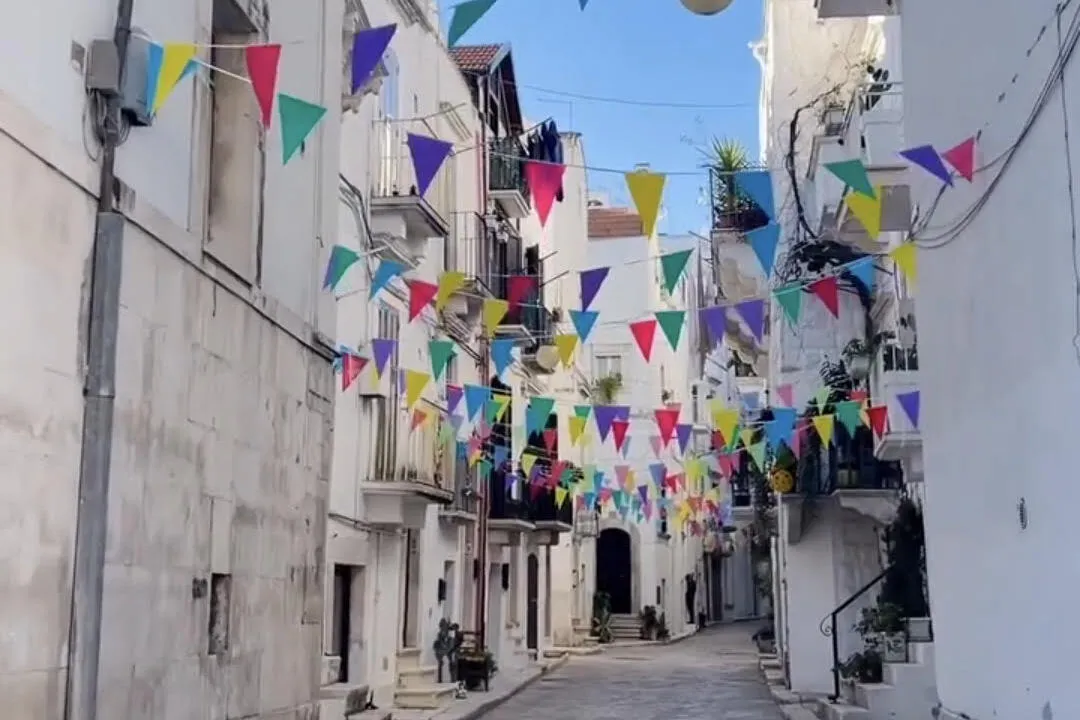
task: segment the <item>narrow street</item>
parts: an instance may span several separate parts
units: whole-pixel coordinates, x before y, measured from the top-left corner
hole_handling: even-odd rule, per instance
[[[759,625],[748,623],[713,628],[681,642],[666,646],[611,648],[596,656],[575,658],[560,670],[540,680],[503,705],[484,716],[484,720],[661,720],[781,720],[782,716],[770,695],[757,667],[757,656],[749,637]]]

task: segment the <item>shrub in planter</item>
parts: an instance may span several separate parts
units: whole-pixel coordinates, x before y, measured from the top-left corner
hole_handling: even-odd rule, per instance
[[[860,619],[855,628],[863,638],[867,646],[879,653],[885,662],[905,662],[907,658],[907,645],[906,624],[902,608],[897,604],[879,601],[877,605],[863,609]]]
[[[656,608],[650,605],[646,605],[639,613],[639,620],[640,626],[639,630],[640,638],[644,640],[655,640],[658,626],[658,618]]]
[[[599,592],[594,594],[593,603],[593,614],[591,625],[590,634],[598,639],[599,643],[604,644],[611,643],[613,639],[613,635],[611,627],[610,598],[606,593]]]
[[[839,666],[840,677],[863,683],[881,683],[883,679],[882,657],[877,651],[871,648],[852,654]]]
[[[656,638],[657,640],[664,641],[670,639],[670,631],[667,625],[665,613],[661,613],[657,621]]]

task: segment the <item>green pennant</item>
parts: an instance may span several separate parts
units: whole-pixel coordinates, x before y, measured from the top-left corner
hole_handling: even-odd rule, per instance
[[[735,426],[731,437],[727,439],[728,441],[725,449],[727,453],[735,452],[740,441],[741,428],[741,424]]]
[[[816,391],[814,395],[814,400],[817,406],[818,412],[820,414],[825,412],[825,409],[831,395],[832,387],[824,386]]]
[[[450,361],[456,354],[455,342],[448,340],[431,340],[429,343],[429,352],[433,377],[434,381],[438,381],[446,370]]]
[[[452,425],[448,423],[444,423],[440,429],[439,438],[439,442],[444,445],[452,443],[454,440],[454,429]]]
[[[752,445],[747,448],[748,453],[754,462],[758,470],[761,472],[765,472],[765,462],[766,442],[762,441]]]
[[[796,285],[782,288],[774,292],[775,298],[789,320],[793,325],[797,325],[800,317],[803,291],[802,286]]]
[[[573,407],[576,417],[587,420],[590,416],[592,411],[592,405],[577,405]]]
[[[666,254],[660,257],[663,280],[665,289],[668,294],[672,294],[682,274],[686,267],[693,250],[685,250]]]
[[[543,397],[533,397],[529,401],[526,413],[526,431],[528,435],[534,432],[542,432],[546,427],[549,418],[554,407],[555,402],[553,398]]]
[[[502,408],[502,403],[501,403],[493,399],[487,402],[485,410],[485,419],[489,425],[495,425]]]
[[[333,290],[341,280],[349,268],[359,261],[360,255],[350,248],[336,244],[332,247],[323,285],[323,290]]]
[[[654,312],[656,319],[670,345],[673,350],[677,349],[678,344],[680,339],[685,320],[685,311],[681,310],[667,310]]]
[[[283,93],[278,93],[277,100],[279,116],[283,158],[283,163],[287,164],[325,115],[327,111],[326,108]]]
[[[876,198],[876,193],[870,180],[865,166],[859,158],[825,164],[825,168],[855,192],[870,198]]]
[[[454,6],[449,28],[447,43],[449,47],[454,47],[460,38],[485,14],[490,10],[496,0],[468,0]]]
[[[848,400],[834,403],[834,412],[837,418],[845,428],[850,436],[853,437],[857,429],[862,425],[861,410],[861,402]]]

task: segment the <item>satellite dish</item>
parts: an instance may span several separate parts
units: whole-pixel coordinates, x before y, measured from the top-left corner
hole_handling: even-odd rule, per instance
[[[730,6],[732,0],[681,0],[684,7],[692,13],[705,16],[713,15],[717,14],[726,9]]]
[[[536,350],[535,363],[546,371],[551,372],[557,368],[559,361],[559,356],[557,348],[551,345],[542,345]]]

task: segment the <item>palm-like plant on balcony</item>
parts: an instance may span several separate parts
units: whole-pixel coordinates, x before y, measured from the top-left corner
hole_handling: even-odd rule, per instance
[[[764,224],[768,221],[763,212],[748,198],[738,192],[735,181],[735,174],[752,166],[749,153],[745,146],[735,140],[727,138],[713,138],[707,147],[702,150],[708,165],[714,172],[715,180],[712,189],[712,201],[714,222],[717,227],[730,228],[745,231]]]
[[[598,378],[592,383],[591,392],[594,400],[600,404],[605,405],[610,405],[614,403],[623,385],[623,380],[621,374],[616,372]]]

